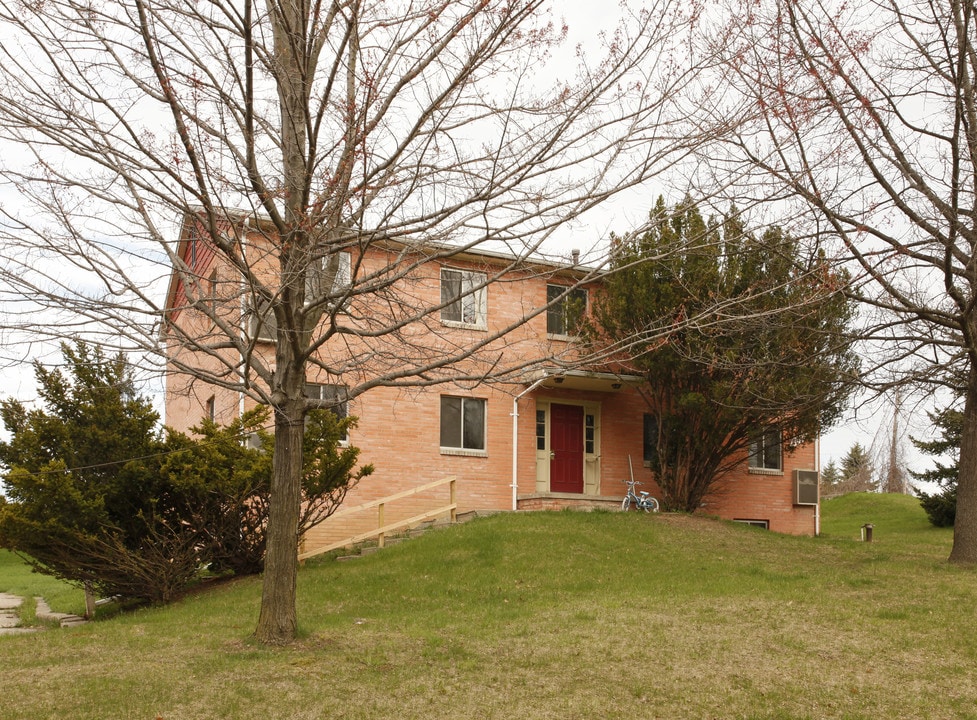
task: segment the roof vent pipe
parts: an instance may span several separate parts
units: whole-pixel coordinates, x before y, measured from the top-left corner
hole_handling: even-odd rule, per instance
[[[571,252],[572,264],[575,265],[579,264],[580,250],[578,249],[572,249]]]

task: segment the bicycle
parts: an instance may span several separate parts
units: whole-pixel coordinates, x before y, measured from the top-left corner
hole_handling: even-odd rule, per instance
[[[640,491],[637,495],[634,490],[634,486],[642,484],[638,481],[632,480],[627,480],[623,481],[628,485],[628,491],[622,503],[622,511],[628,511],[632,503],[638,509],[647,512],[659,512],[660,507],[658,500],[645,491]]]
[[[637,509],[647,512],[659,512],[660,508],[658,500],[645,491],[641,491],[637,494],[635,493],[634,486],[643,484],[633,478],[633,468],[630,455],[628,457],[629,464],[630,480],[624,480],[623,482],[628,485],[627,493],[622,503],[622,511],[628,511],[633,503]]]

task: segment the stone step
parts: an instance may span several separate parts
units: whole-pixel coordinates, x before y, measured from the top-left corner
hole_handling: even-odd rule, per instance
[[[21,620],[18,612],[23,603],[23,598],[7,593],[0,593],[0,635],[6,636],[11,635],[28,634],[36,631],[36,628],[27,628],[21,627]]]
[[[74,614],[66,613],[53,612],[45,600],[41,597],[35,597],[36,607],[35,616],[41,621],[57,623],[61,627],[74,627],[88,622],[83,618]]]

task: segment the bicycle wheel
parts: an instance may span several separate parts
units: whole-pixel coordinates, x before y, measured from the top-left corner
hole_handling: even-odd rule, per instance
[[[660,505],[657,499],[653,497],[649,497],[648,502],[650,506],[650,512],[658,513],[660,510]],[[645,509],[648,511],[648,508]]]
[[[622,511],[628,511],[630,506],[631,500],[630,496],[626,495],[622,503]]]

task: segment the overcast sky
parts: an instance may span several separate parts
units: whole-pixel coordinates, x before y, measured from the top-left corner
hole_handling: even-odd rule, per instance
[[[556,246],[549,248],[551,252],[569,252],[572,247],[587,251],[595,247],[603,247],[611,231],[624,232],[644,221],[658,194],[665,193],[667,202],[674,202],[681,198],[671,197],[661,184],[650,184],[644,188],[616,198],[614,202],[588,215],[585,222],[571,227],[555,241]],[[885,403],[874,403],[850,410],[846,423],[824,435],[821,444],[822,467],[830,460],[838,461],[856,441],[868,449],[886,442],[876,438],[888,437],[892,409]],[[601,33],[613,27],[617,13],[617,4],[613,2],[593,2],[589,0],[564,0],[552,3],[554,23],[566,19],[570,39],[562,50],[568,63],[574,62],[575,47],[596,48]],[[36,396],[30,360],[37,356],[47,363],[54,363],[59,359],[56,353],[36,347],[22,350],[15,363],[0,369],[0,396],[10,396],[30,400]],[[904,416],[903,424],[912,435],[925,436],[933,432],[923,411],[917,410]],[[917,470],[927,466],[930,460],[913,451],[907,438],[903,443],[905,459]],[[160,378],[154,378],[147,387],[162,408],[162,387]],[[544,74],[539,81],[547,80]]]

